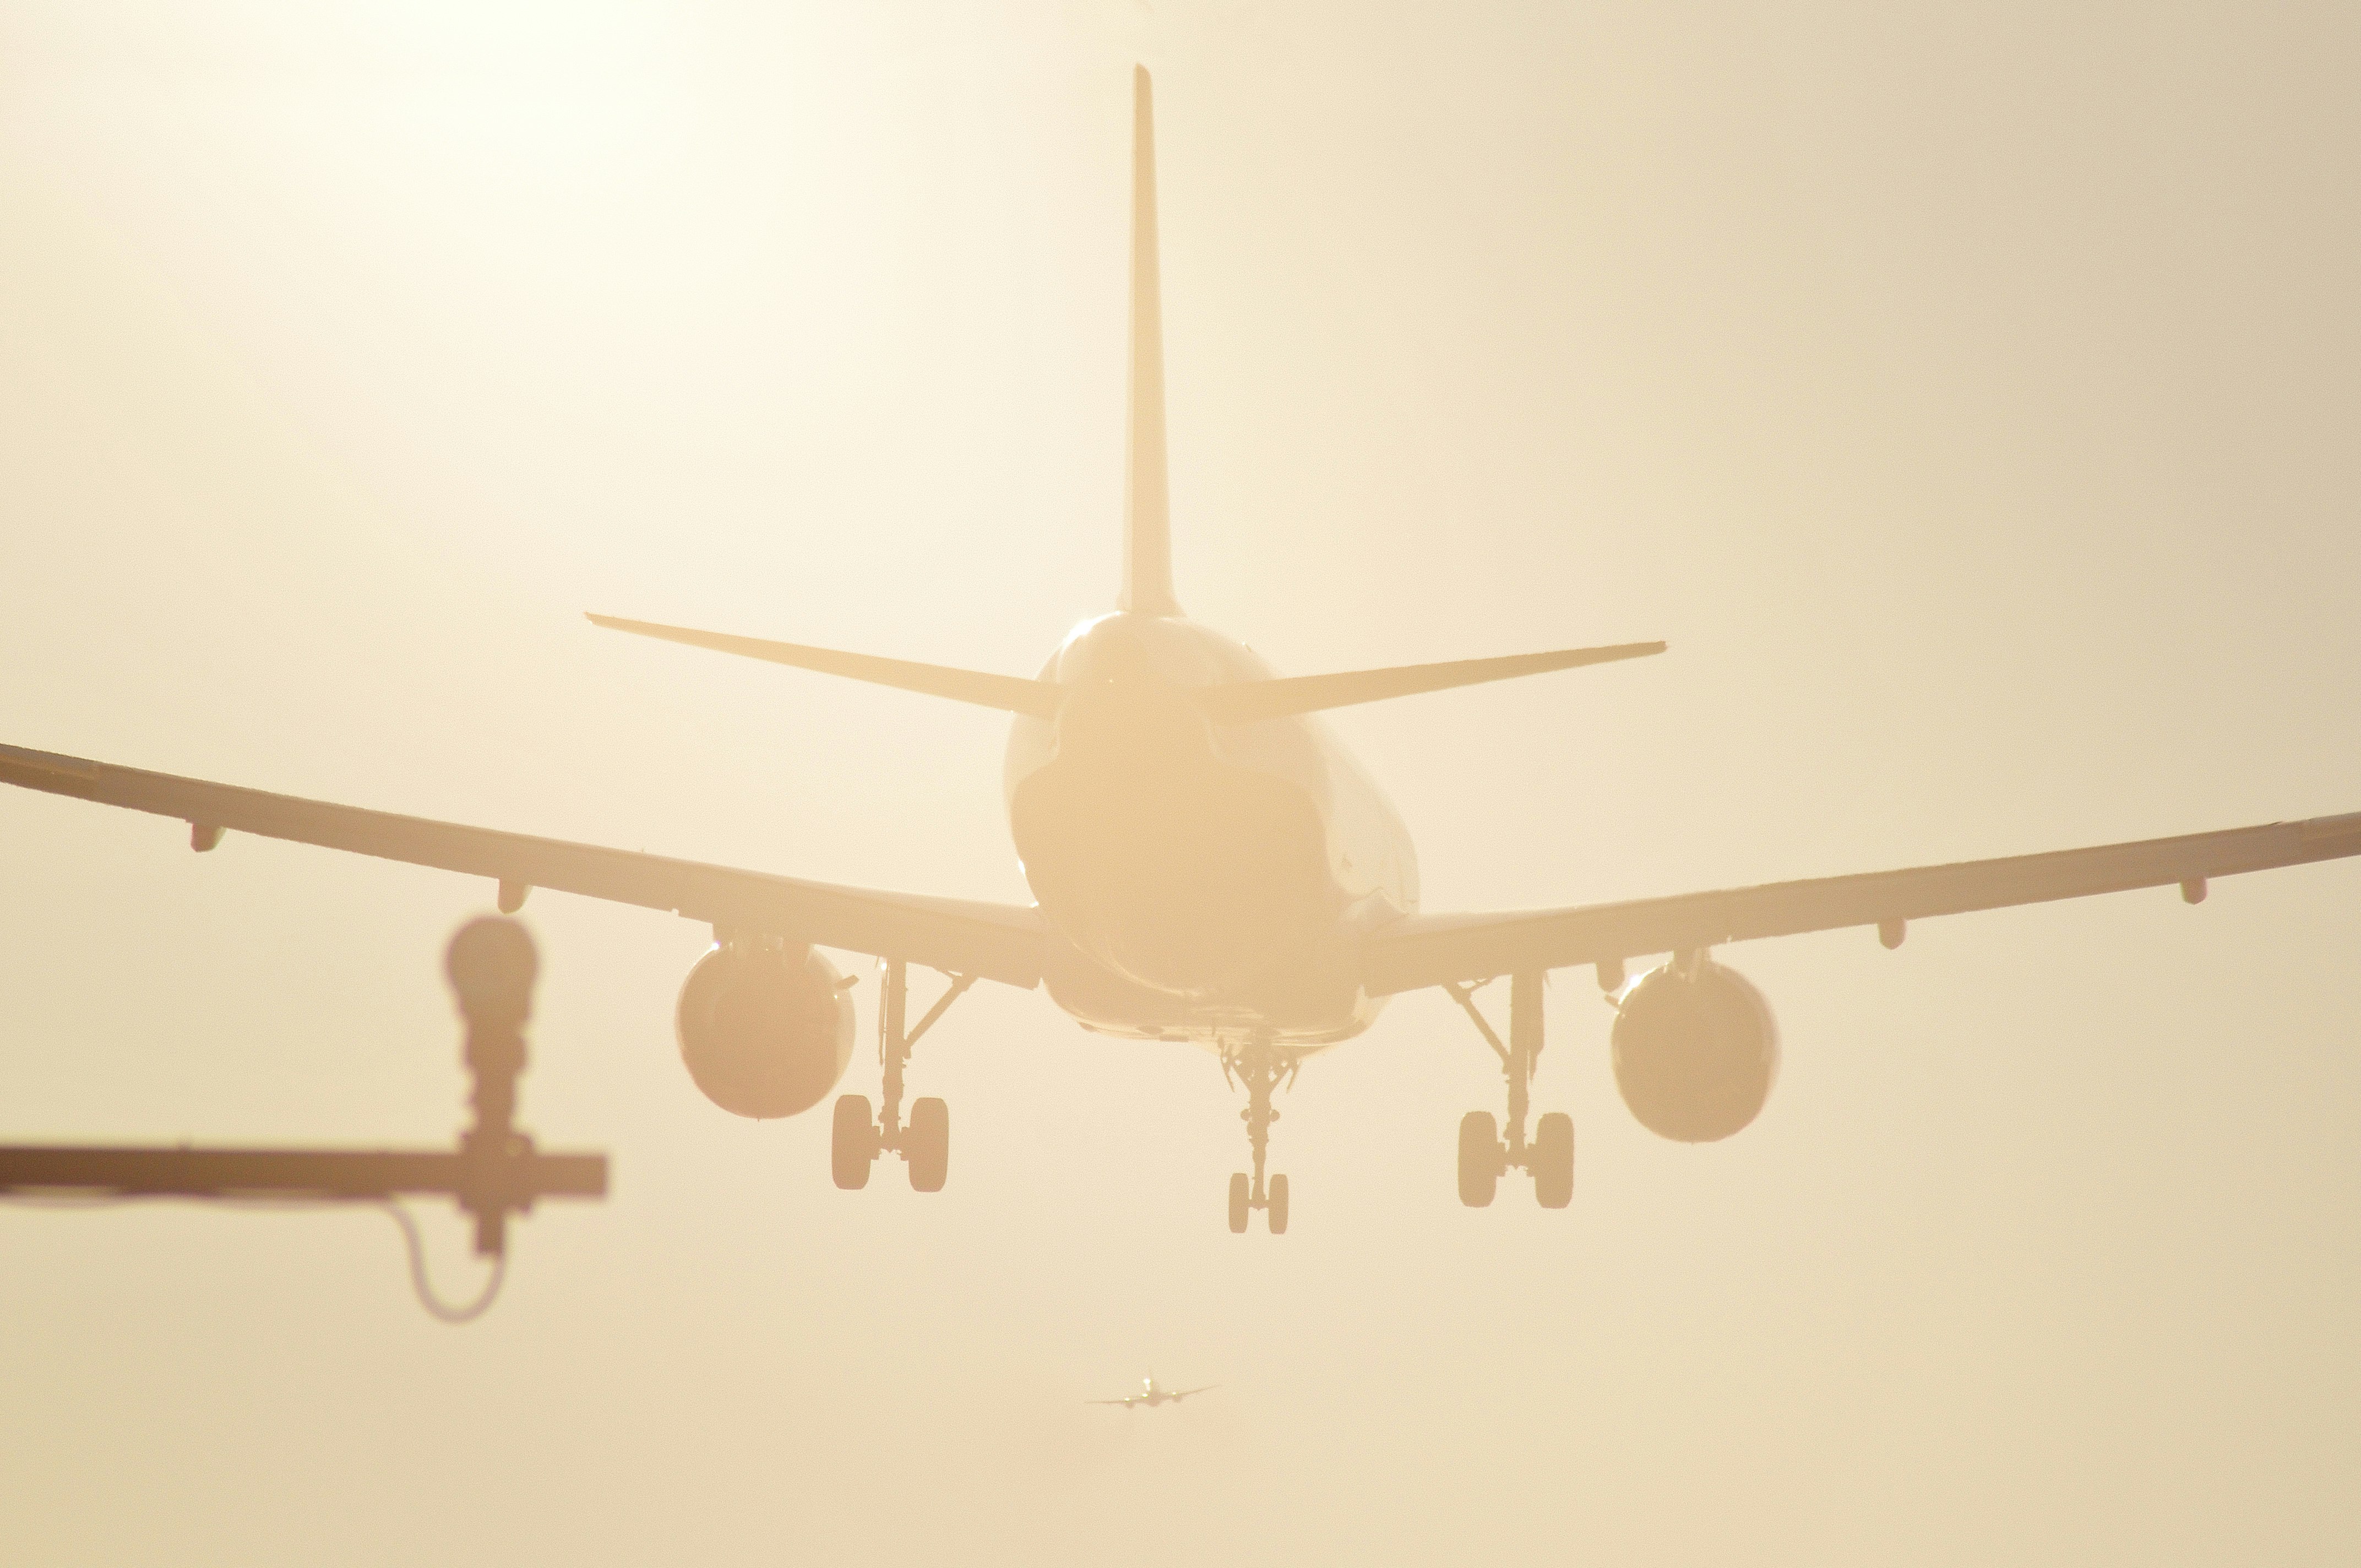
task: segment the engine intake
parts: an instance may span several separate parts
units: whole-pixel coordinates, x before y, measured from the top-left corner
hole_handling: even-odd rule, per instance
[[[1665,1138],[1690,1143],[1717,1142],[1743,1129],[1761,1113],[1775,1080],[1779,1058],[1777,1026],[1762,992],[1734,970],[1701,958],[1687,975],[1671,963],[1646,973],[1624,996],[1610,1036],[1617,1085],[1628,1107],[1643,1125]]]
[[[759,1120],[790,1116],[813,1107],[835,1087],[850,1064],[854,1031],[854,1009],[836,968],[815,949],[793,946],[744,948],[720,946],[697,961],[682,986],[675,1014],[681,1058],[696,1085],[713,1103],[734,1114]]]

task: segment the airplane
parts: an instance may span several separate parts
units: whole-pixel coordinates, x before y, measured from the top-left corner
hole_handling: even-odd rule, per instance
[[[1266,1172],[1273,1097],[1312,1055],[1362,1034],[1395,993],[1436,987],[1455,1000],[1502,1067],[1506,1116],[1470,1111],[1458,1128],[1457,1196],[1483,1208],[1510,1169],[1530,1175],[1542,1207],[1565,1208],[1573,1195],[1574,1124],[1564,1112],[1532,1117],[1531,1080],[1543,1044],[1543,983],[1550,970],[1588,966],[1613,1006],[1609,1054],[1620,1096],[1643,1126],[1675,1141],[1710,1143],[1741,1132],[1764,1107],[1779,1067],[1779,1032],[1766,999],[1715,952],[1739,941],[1859,927],[1897,948],[1912,920],[2136,889],[2175,887],[2194,905],[2214,877],[2361,855],[2361,812],[2137,842],[1554,909],[1443,915],[1421,912],[1416,854],[1400,817],[1318,717],[1331,708],[1664,653],[1659,641],[1303,676],[1279,676],[1247,648],[1186,617],[1174,595],[1168,499],[1151,83],[1135,71],[1127,436],[1123,574],[1115,610],[1079,624],[1030,679],[594,615],[601,627],[982,706],[1012,716],[1003,786],[1011,835],[1033,904],[989,904],[851,887],[331,804],[0,745],[0,782],[183,820],[199,852],[236,832],[298,841],[489,879],[509,914],[536,887],[652,908],[711,926],[715,944],[686,974],[675,1011],[678,1050],[695,1085],[723,1111],[760,1119],[809,1112],[840,1085],[853,1049],[852,982],[821,949],[880,959],[881,1105],[847,1093],[833,1105],[830,1172],[839,1188],[862,1189],[884,1154],[901,1157],[915,1190],[939,1191],[948,1170],[949,1112],[938,1097],[902,1105],[911,1048],[978,981],[1039,988],[1085,1029],[1125,1039],[1185,1042],[1209,1049],[1245,1097],[1251,1170],[1230,1177],[1228,1226],[1288,1229],[1289,1178]],[[907,1020],[909,969],[939,970],[947,985],[914,1026]],[[1478,987],[1509,980],[1505,1039],[1477,1003]]]
[[[1130,1409],[1144,1406],[1154,1408],[1169,1402],[1176,1404],[1193,1395],[1211,1390],[1219,1386],[1208,1386],[1184,1390],[1161,1389],[1151,1375],[1143,1380],[1143,1392],[1115,1399],[1089,1400],[1085,1404],[1102,1406],[1121,1406]]]

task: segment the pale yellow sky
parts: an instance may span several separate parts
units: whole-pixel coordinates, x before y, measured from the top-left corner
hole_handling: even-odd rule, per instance
[[[1184,605],[1294,673],[1664,637],[1666,658],[1350,711],[1335,722],[1409,819],[1433,909],[1567,903],[2108,840],[2361,808],[2356,629],[2361,21],[2350,5],[2019,5],[1925,16],[1872,5],[0,5],[0,740],[276,789],[860,883],[1021,898],[997,799],[1002,720],[978,710],[594,632],[584,609],[1019,673],[1114,595],[1119,509],[1128,67],[1157,71],[1178,590]],[[919,1048],[913,1090],[948,1098],[957,1131],[944,1194],[829,1187],[825,1115],[758,1127],[708,1107],[676,1063],[669,1012],[702,927],[541,894],[544,981],[524,1120],[548,1143],[611,1150],[615,1198],[526,1222],[506,1298],[463,1332],[421,1315],[377,1216],[0,1211],[0,1530],[25,1562],[1450,1562],[1506,1551],[1623,1563],[2344,1563],[2361,1553],[2361,872],[2347,863],[2223,881],[2200,910],[2158,893],[1918,925],[1894,955],[1862,931],[1725,950],[1780,1012],[1788,1057],[1770,1109],[1726,1146],[1659,1143],[1616,1102],[1588,977],[1559,977],[1536,1101],[1580,1129],[1575,1207],[1458,1207],[1453,1128],[1499,1094],[1493,1061],[1444,999],[1411,996],[1280,1102],[1293,1234],[1228,1235],[1220,1203],[1245,1140],[1208,1057],[1083,1036],[1041,996],[981,988]],[[436,958],[490,889],[434,873],[242,839],[200,860],[175,825],[29,795],[0,799],[0,1137],[437,1143],[456,1124],[456,1036]],[[1082,1409],[1148,1372],[1221,1392],[1152,1414]],[[439,1263],[466,1283],[459,1224],[432,1212]]]

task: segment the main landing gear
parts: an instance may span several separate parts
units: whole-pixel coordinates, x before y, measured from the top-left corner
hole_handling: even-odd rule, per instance
[[[1291,1083],[1300,1065],[1300,1058],[1282,1055],[1267,1042],[1257,1041],[1242,1046],[1223,1045],[1220,1058],[1225,1079],[1245,1083],[1249,1104],[1240,1118],[1246,1124],[1252,1153],[1253,1174],[1235,1173],[1230,1179],[1228,1197],[1228,1226],[1235,1234],[1245,1233],[1251,1211],[1263,1211],[1271,1234],[1284,1234],[1289,1220],[1289,1179],[1283,1173],[1264,1177],[1269,1126],[1280,1115],[1270,1103],[1274,1088]]]
[[[914,1029],[906,1030],[906,968],[901,959],[886,961],[879,1015],[879,1054],[884,1066],[883,1107],[873,1123],[869,1099],[860,1095],[841,1095],[835,1103],[830,1168],[837,1187],[852,1190],[866,1187],[873,1165],[884,1152],[895,1152],[906,1160],[912,1188],[920,1192],[939,1191],[945,1184],[948,1162],[948,1110],[942,1099],[924,1096],[912,1102],[906,1126],[901,1120],[904,1070],[915,1044],[974,982],[974,976],[950,976],[951,984]]]
[[[1531,1080],[1543,1046],[1543,978],[1540,972],[1522,972],[1510,977],[1510,1038],[1504,1046],[1474,1002],[1474,985],[1446,983],[1445,989],[1463,1008],[1502,1063],[1508,1088],[1508,1131],[1504,1141],[1490,1113],[1470,1112],[1461,1121],[1458,1147],[1458,1191],[1463,1203],[1473,1208],[1490,1205],[1501,1176],[1511,1168],[1531,1173],[1539,1204],[1545,1208],[1565,1208],[1573,1190],[1574,1130],[1571,1116],[1560,1112],[1541,1115],[1530,1142],[1526,1135]]]

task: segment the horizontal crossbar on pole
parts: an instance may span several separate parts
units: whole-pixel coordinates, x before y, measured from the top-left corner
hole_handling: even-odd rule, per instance
[[[215,1149],[97,1146],[0,1146],[0,1192],[83,1192],[126,1197],[269,1197],[367,1201],[405,1195],[447,1195],[467,1200],[470,1207],[520,1208],[540,1198],[604,1198],[609,1165],[605,1154],[517,1153],[487,1157],[453,1151]]]

